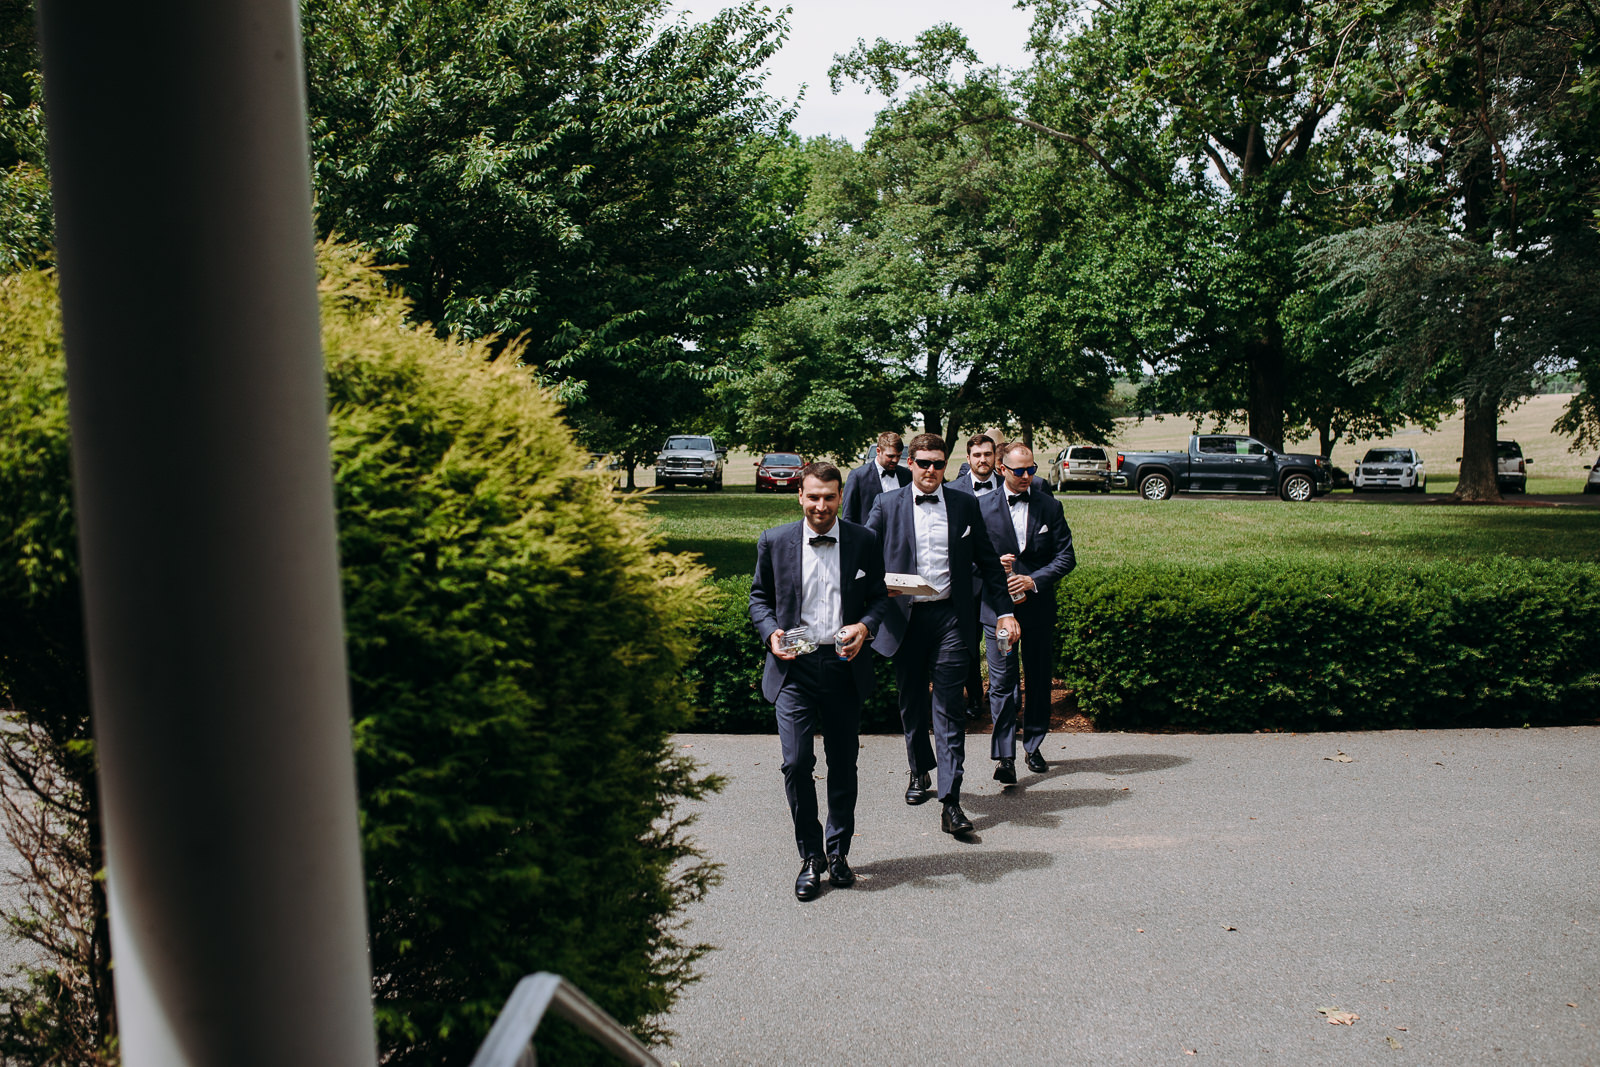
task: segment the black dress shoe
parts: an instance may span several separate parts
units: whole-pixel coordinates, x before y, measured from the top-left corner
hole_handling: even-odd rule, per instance
[[[908,805],[919,805],[934,797],[929,776],[926,772],[910,771],[909,776],[909,783],[905,795],[905,800]]]
[[[821,857],[812,856],[805,859],[795,883],[795,897],[801,901],[808,901],[820,896],[822,889],[822,872],[825,864]]]
[[[1039,752],[1035,750],[1027,752],[1025,761],[1029,770],[1035,773],[1044,773],[1049,769],[1049,765]]]
[[[981,704],[969,704],[965,710],[965,716],[969,721],[978,719],[984,715],[986,708]]]
[[[841,855],[830,855],[827,862],[830,884],[835,887],[845,888],[854,884],[856,877],[849,865],[845,856]]]
[[[993,776],[996,781],[1009,785],[1017,783],[1017,778],[1014,758],[999,758]]]
[[[964,834],[971,833],[974,828],[973,824],[966,816],[957,802],[948,802],[944,804],[941,820],[941,829],[945,832],[951,834]]]

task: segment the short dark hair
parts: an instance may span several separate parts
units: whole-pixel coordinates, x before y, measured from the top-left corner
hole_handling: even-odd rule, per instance
[[[930,433],[922,433],[912,439],[907,450],[908,456],[913,456],[920,451],[938,451],[948,456],[948,448],[943,438],[936,434]]]
[[[840,471],[834,464],[824,461],[813,461],[803,467],[800,473],[802,489],[806,478],[813,477],[825,482],[830,481],[842,487],[843,479]]]
[[[880,451],[894,449],[903,451],[904,443],[900,433],[892,431],[885,431],[878,436],[877,445]]]
[[[969,438],[966,443],[966,451],[969,456],[974,449],[984,444],[995,445],[996,443],[990,436],[985,433],[979,433]]]

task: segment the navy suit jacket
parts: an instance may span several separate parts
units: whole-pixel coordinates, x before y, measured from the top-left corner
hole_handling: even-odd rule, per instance
[[[971,656],[977,656],[978,601],[998,614],[1013,614],[1002,565],[981,518],[977,497],[952,491],[946,486],[943,494],[949,527],[950,597]],[[879,497],[866,524],[882,542],[884,570],[896,573],[918,573],[913,512],[916,486],[910,485]],[[890,607],[873,648],[885,657],[897,653],[908,624],[912,605],[907,597],[890,598]],[[964,576],[974,573],[976,567],[981,593]]]
[[[1026,618],[1038,614],[1040,608],[1046,609],[1053,626],[1056,584],[1076,566],[1071,532],[1059,501],[1034,482],[1028,494],[1029,515],[1026,531],[1026,544],[1018,546],[1005,489],[987,494],[979,500],[980,510],[991,540],[1000,555],[1014,554],[1013,572],[1032,576],[1038,586],[1016,610]],[[984,604],[983,622],[992,625],[997,619]]]
[[[879,464],[875,459],[849,473],[844,488],[840,516],[842,520],[864,525],[875,502],[882,493],[882,484]],[[895,475],[901,487],[911,482],[911,473],[904,465],[896,466]]]
[[[758,540],[756,566],[747,610],[766,650],[762,687],[766,700],[775,702],[792,661],[782,660],[771,652],[770,637],[776,630],[789,630],[801,624],[803,589],[802,546],[811,533],[804,520],[765,530]],[[884,586],[883,556],[876,534],[865,527],[841,520],[838,525],[843,624],[865,623],[871,636],[879,632],[889,603]],[[863,698],[873,690],[874,680],[871,657],[865,645],[850,663],[858,691]]]

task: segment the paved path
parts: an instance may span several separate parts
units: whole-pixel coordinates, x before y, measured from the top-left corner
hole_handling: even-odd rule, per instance
[[[937,803],[909,809],[902,801],[904,749],[898,737],[863,739],[858,834],[851,856],[859,884],[802,905],[791,896],[796,858],[772,736],[684,735],[684,750],[730,780],[726,792],[698,806],[697,840],[726,867],[724,883],[690,913],[689,936],[718,945],[667,1021],[679,1036],[664,1058],[690,1065],[1239,1064],[1600,1064],[1600,727],[1572,729],[1292,735],[1053,735],[1047,746],[1052,769],[1001,795],[980,740],[964,805],[978,832],[965,843],[939,833]],[[1327,1023],[1320,1007],[1359,1014],[1350,1026]]]

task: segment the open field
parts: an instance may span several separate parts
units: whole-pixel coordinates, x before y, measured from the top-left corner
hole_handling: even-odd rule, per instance
[[[1570,452],[1571,440],[1553,433],[1550,427],[1565,409],[1573,394],[1548,394],[1532,398],[1505,416],[1499,437],[1519,442],[1528,461],[1529,492],[1534,494],[1580,492],[1593,455]],[[1457,459],[1461,454],[1462,420],[1459,414],[1443,422],[1433,431],[1412,424],[1389,437],[1335,443],[1333,463],[1349,472],[1361,457],[1371,447],[1413,447],[1423,456],[1428,470],[1430,491],[1450,492],[1459,474]],[[1194,425],[1180,416],[1166,416],[1159,420],[1120,420],[1113,446],[1127,450],[1185,449]],[[1288,446],[1291,451],[1316,452],[1315,439]],[[1247,432],[1243,425],[1229,425],[1227,432]]]
[[[1600,506],[1458,506],[1443,503],[1442,494],[1391,502],[1343,493],[1300,505],[1259,498],[1195,497],[1155,503],[1121,492],[1110,495],[1067,494],[1061,497],[1082,566],[1111,566],[1156,560],[1203,565],[1240,561],[1372,560],[1377,562],[1475,559],[1495,555],[1600,562]],[[717,495],[698,492],[650,493],[644,498],[647,511],[661,523],[670,550],[698,553],[720,578],[748,574],[754,569],[755,541],[762,530],[801,517],[795,497],[729,490]],[[1572,503],[1597,499],[1575,496]]]
[[[1570,452],[1571,440],[1554,434],[1551,429],[1573,394],[1549,394],[1532,398],[1505,417],[1501,438],[1517,440],[1533,463],[1529,468],[1529,491],[1535,494],[1581,492],[1587,466],[1596,456]],[[1458,414],[1431,431],[1415,426],[1405,427],[1389,438],[1338,442],[1333,451],[1334,463],[1349,472],[1369,447],[1409,447],[1418,449],[1429,467],[1430,491],[1450,492],[1458,475],[1462,422]],[[1158,420],[1119,419],[1111,446],[1128,450],[1184,449],[1193,426],[1181,416],[1166,416]],[[730,486],[753,486],[756,456],[742,451],[732,451],[725,462],[725,483]],[[653,467],[639,467],[635,471],[636,485],[642,489],[654,485]],[[1313,441],[1288,446],[1294,451],[1316,451]],[[1062,442],[1040,442],[1040,450],[1058,450]],[[1246,432],[1243,425],[1228,426],[1228,432]]]

